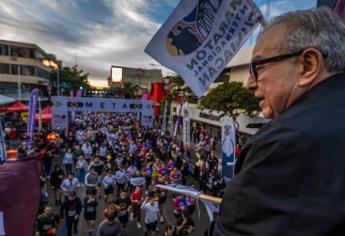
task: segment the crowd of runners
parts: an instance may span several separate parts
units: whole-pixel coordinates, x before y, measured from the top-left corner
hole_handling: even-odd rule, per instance
[[[168,131],[162,132],[159,126],[152,128],[143,128],[137,120],[134,114],[108,113],[81,113],[76,115],[74,123],[67,132],[58,129],[48,134],[54,139],[46,141],[47,132],[42,131],[35,136],[35,140],[38,147],[44,145],[46,151],[43,156],[43,168],[41,176],[41,204],[36,226],[36,236],[56,235],[63,219],[66,229],[66,236],[77,235],[79,221],[83,217],[88,228],[88,235],[125,235],[128,220],[136,222],[136,227],[143,230],[146,235],[154,235],[158,232],[164,231],[164,235],[189,235],[195,227],[192,217],[195,210],[196,200],[182,195],[173,194],[172,198],[168,198],[168,193],[164,190],[157,188],[155,184],[187,184],[192,187],[194,183],[202,187],[199,182],[189,177],[188,163],[184,158],[182,145],[175,141]],[[218,164],[210,157],[202,158],[202,167],[198,169],[200,173],[205,173],[207,167],[213,173]],[[168,200],[172,206],[175,222],[167,222],[164,217],[164,207]],[[101,200],[105,202],[103,209],[99,209]],[[104,219],[96,226],[96,219]],[[51,188],[52,194],[48,195],[48,188]],[[222,181],[217,180],[214,185],[218,185]],[[143,216],[145,225],[140,224]],[[60,212],[53,210],[59,208]]]

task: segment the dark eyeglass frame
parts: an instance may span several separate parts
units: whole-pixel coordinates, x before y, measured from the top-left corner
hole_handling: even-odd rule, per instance
[[[250,66],[250,72],[249,70],[252,79],[256,82],[258,81],[258,75],[257,66],[262,65],[269,64],[269,63],[281,61],[289,58],[301,55],[305,50],[304,48],[303,50],[302,50],[292,53],[280,55],[267,58],[259,59],[255,59],[251,61]]]

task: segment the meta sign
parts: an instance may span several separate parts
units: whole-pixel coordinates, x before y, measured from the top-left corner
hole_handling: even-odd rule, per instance
[[[53,129],[58,127],[63,130],[68,128],[69,121],[69,117],[68,112],[102,112],[125,113],[136,113],[139,120],[142,126],[147,127],[153,127],[153,109],[154,105],[153,101],[145,100],[122,99],[100,98],[67,97],[59,96],[54,96],[51,98],[53,103],[52,110],[52,125]]]

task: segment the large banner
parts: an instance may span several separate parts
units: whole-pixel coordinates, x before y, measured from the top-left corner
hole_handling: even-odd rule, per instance
[[[154,105],[153,101],[145,100],[119,99],[98,98],[80,97],[72,97],[54,96],[51,98],[53,103],[52,110],[52,125],[53,129],[60,127],[61,130],[67,129],[69,121],[68,118],[68,112],[110,112],[133,113],[137,113],[140,118],[141,125],[145,127],[153,127],[153,109]]]
[[[252,0],[182,0],[167,20],[151,40],[144,51],[163,65],[173,70],[179,74],[198,97],[202,96],[209,86],[219,75],[238,51],[259,23],[262,16],[260,11]]]
[[[222,172],[223,176],[229,179],[233,177],[234,173],[235,156],[236,136],[236,131],[233,119],[227,116],[223,116],[220,121],[221,125],[222,139],[222,153],[221,151],[222,159]]]
[[[34,131],[35,120],[35,116],[37,108],[38,99],[39,95],[39,90],[37,89],[33,89],[30,95],[29,107],[28,124],[27,131],[29,138],[28,146],[28,150],[31,150],[32,144],[32,139]]]

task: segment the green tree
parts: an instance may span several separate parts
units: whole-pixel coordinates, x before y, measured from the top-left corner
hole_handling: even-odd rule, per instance
[[[60,72],[60,83],[64,82],[68,85],[69,89],[73,89],[75,91],[80,89],[81,86],[84,90],[89,90],[91,87],[88,80],[89,73],[84,73],[83,69],[78,69],[78,65],[74,65],[73,67],[63,67],[63,68]]]
[[[129,82],[125,82],[123,85],[123,87],[121,89],[122,97],[123,97],[127,99],[136,99],[136,96],[138,93],[139,86],[135,84],[133,84]]]
[[[257,115],[260,109],[259,106],[258,99],[254,96],[254,92],[246,89],[241,82],[226,82],[211,90],[201,101],[201,106],[208,109],[217,111],[222,112],[236,120],[237,116],[242,113],[249,116],[253,116]]]

